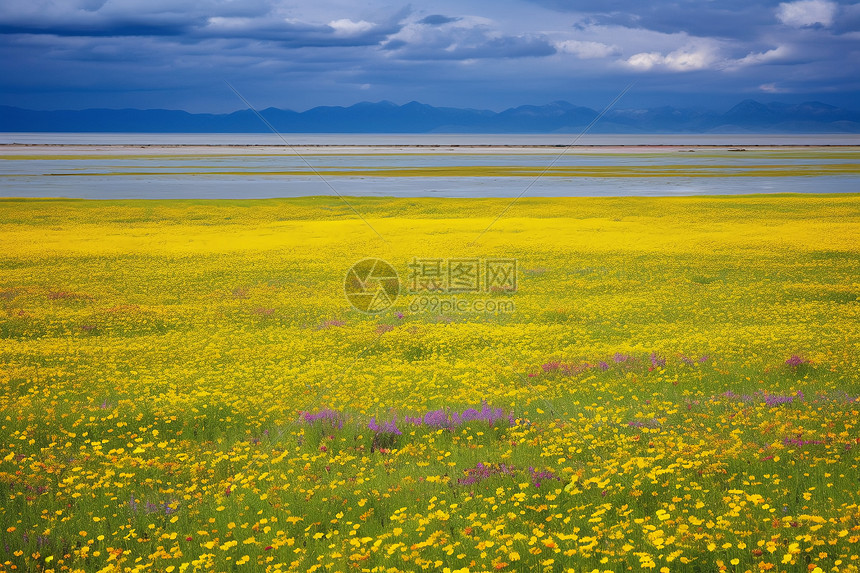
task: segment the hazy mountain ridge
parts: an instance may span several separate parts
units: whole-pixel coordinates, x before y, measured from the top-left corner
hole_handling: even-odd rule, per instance
[[[261,110],[261,114],[281,133],[579,133],[599,116],[599,111],[562,101],[541,105],[524,105],[497,112],[482,110],[432,106],[413,101],[403,105],[383,101],[358,103],[349,107],[321,106],[302,112],[272,108]],[[589,133],[860,133],[860,113],[818,102],[805,102],[800,104],[764,103],[753,100],[745,100],[723,112],[666,107],[611,110],[591,127]],[[0,132],[256,133],[270,131],[252,110],[243,110],[225,114],[195,114],[177,110],[102,109],[38,111],[0,105]]]

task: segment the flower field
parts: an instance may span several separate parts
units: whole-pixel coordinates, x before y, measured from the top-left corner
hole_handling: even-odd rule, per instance
[[[1,200],[0,211],[0,571],[300,572],[417,571],[859,571],[860,555],[860,194],[647,198],[523,199],[494,222],[510,201],[492,199],[311,198],[251,201],[137,201]],[[437,312],[416,306],[407,288],[413,260],[515,260],[516,288],[490,288],[458,297],[510,304],[511,312]],[[396,269],[402,285],[394,305],[373,315],[357,311],[344,295],[344,276],[355,261],[382,258]]]

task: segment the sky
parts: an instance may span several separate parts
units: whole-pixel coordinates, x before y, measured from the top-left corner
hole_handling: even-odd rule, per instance
[[[617,108],[669,106],[723,110],[745,98],[792,103],[814,100],[860,110],[860,3],[837,0],[752,1],[748,0],[491,0],[441,0],[423,3],[368,0],[2,0],[0,8],[0,104],[36,109],[161,108],[213,113],[229,112],[246,107],[225,83],[230,82],[253,106],[301,110],[321,105],[350,105],[363,101],[421,102],[432,105],[496,110],[526,104],[538,105],[560,100],[601,109],[632,83]]]

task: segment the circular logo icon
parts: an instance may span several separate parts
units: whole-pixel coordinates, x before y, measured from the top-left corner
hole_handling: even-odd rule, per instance
[[[344,291],[347,299],[356,310],[365,313],[378,313],[392,306],[399,295],[399,279],[394,267],[384,260],[374,258],[367,258],[356,263],[347,271],[344,282]]]

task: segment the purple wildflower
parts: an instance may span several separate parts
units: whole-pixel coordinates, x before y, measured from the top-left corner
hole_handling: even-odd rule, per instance
[[[380,425],[376,422],[376,418],[374,416],[368,424],[368,428],[378,434],[402,435],[402,433],[396,425],[396,419],[393,419]]]
[[[651,362],[652,368],[662,367],[666,367],[666,359],[661,357],[656,354],[656,352],[652,352],[650,356],[650,360]]]
[[[422,417],[405,416],[404,421],[410,424],[449,429],[473,421],[485,421],[491,426],[505,419],[509,425],[513,425],[513,414],[506,414],[502,408],[493,408],[483,401],[480,410],[469,408],[460,413],[441,409],[429,411]]]
[[[783,438],[783,444],[787,446],[791,446],[802,447],[806,445],[819,445],[825,443],[820,440],[804,440],[799,436],[795,438],[787,437]]]
[[[343,418],[340,412],[327,408],[315,413],[307,412],[300,412],[300,415],[306,424],[313,424],[319,421],[339,428],[343,428]]]
[[[804,364],[808,364],[809,361],[797,355],[793,355],[785,361],[786,365],[793,368],[796,368]]]
[[[802,391],[798,391],[795,395],[781,395],[773,394],[765,395],[765,404],[772,407],[786,404],[790,404],[797,400],[803,400],[804,398]]]
[[[542,482],[550,480],[554,480],[561,481],[561,478],[556,475],[552,470],[545,470],[540,472],[536,472],[533,467],[530,467],[529,470],[531,474],[531,482],[534,487],[539,488]]]
[[[542,365],[543,371],[548,373],[558,371],[561,367],[561,363],[557,361],[552,361]]]
[[[513,472],[512,468],[503,463],[497,466],[490,464],[485,464],[479,461],[475,467],[464,470],[465,476],[457,480],[458,484],[467,486],[477,484],[495,475],[503,475],[512,476]]]

